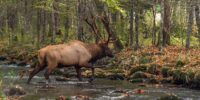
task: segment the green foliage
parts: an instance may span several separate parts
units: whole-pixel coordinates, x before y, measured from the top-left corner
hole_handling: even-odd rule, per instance
[[[139,63],[141,64],[145,64],[149,62],[150,62],[150,58],[149,60],[148,57],[143,56],[139,58]]]
[[[120,0],[100,0],[103,2],[107,5],[112,12],[114,12],[118,11],[124,15],[125,16],[126,15],[126,11],[122,8],[120,6]]]
[[[173,72],[173,83],[178,84],[184,84],[188,83],[189,79],[188,74],[184,72],[179,69],[175,70]]]
[[[178,60],[176,63],[176,67],[182,67],[186,64],[181,60]]]

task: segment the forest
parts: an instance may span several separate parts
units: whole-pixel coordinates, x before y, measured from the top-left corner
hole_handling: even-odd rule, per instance
[[[135,100],[133,99],[142,100],[150,99],[155,100],[183,100],[187,99],[192,100],[200,99],[200,55],[200,0],[0,0],[0,94],[0,100],[66,100]],[[26,85],[27,80],[31,83]],[[52,81],[47,83],[50,78]],[[91,85],[90,79],[93,80]],[[75,67],[68,67],[69,65]],[[40,71],[40,74],[36,74]]]

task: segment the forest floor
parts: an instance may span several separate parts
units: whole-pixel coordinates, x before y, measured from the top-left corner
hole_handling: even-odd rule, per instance
[[[116,54],[114,59],[109,60],[105,59],[107,60],[102,60],[102,62],[106,61],[105,65],[107,66],[105,67],[96,68],[95,76],[101,78],[108,78],[112,80],[125,80],[125,79],[133,83],[141,83],[141,82],[158,84],[163,83],[171,83],[192,88],[199,89],[200,87],[200,58],[199,53],[200,55],[200,50],[196,48],[192,48],[188,50],[175,46],[170,46],[166,47],[159,51],[159,49],[151,46],[152,47],[147,47],[139,49],[140,50],[135,51],[131,49],[127,48]],[[20,66],[28,64],[32,64],[36,62],[37,60],[37,50],[35,49],[27,49],[29,48],[20,49],[16,47],[17,48],[10,48],[2,49],[0,52],[0,60],[5,60],[3,64],[16,64]],[[84,77],[88,77],[91,75],[91,71],[83,69],[83,75]],[[102,66],[97,63],[96,67],[97,66]]]
[[[164,83],[171,83],[191,88],[198,89],[200,88],[200,58],[199,53],[200,55],[200,50],[196,48],[192,48],[188,50],[175,46],[170,46],[166,47],[159,51],[158,47],[154,47],[150,46],[152,47],[147,47],[139,49],[140,50],[135,51],[131,49],[125,49],[116,55],[115,59],[110,62],[113,63],[108,65],[113,67],[103,68],[106,70],[98,69],[97,68],[96,76],[102,77],[104,76],[109,78],[110,79],[123,79],[122,77],[133,83],[141,83],[141,82],[157,84]],[[105,73],[106,71],[106,74],[102,74]]]

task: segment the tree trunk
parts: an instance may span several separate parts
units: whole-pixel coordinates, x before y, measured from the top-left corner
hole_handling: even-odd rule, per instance
[[[161,15],[160,26],[160,31],[158,35],[158,41],[157,45],[159,48],[159,50],[162,50],[162,44],[161,41],[162,43],[162,38],[161,38],[163,34],[163,30],[164,26],[163,23],[164,19],[163,21],[164,15],[164,4],[163,0],[160,1],[161,9],[161,13],[160,11]]]
[[[164,16],[163,23],[163,43],[162,41],[163,45],[162,43],[163,46],[170,45],[170,34],[169,36],[170,30],[170,18],[171,14],[170,9],[170,0],[164,0],[164,14],[163,18]]]
[[[51,13],[51,22],[52,26],[51,24],[52,30],[52,35],[51,42],[54,43],[55,41],[55,35],[56,31],[55,22],[55,15],[54,17],[55,14],[53,10]]]
[[[41,31],[41,10],[39,8],[37,11],[37,46],[39,49],[40,45],[39,46],[40,43],[40,39],[41,41],[40,37]]]
[[[153,13],[153,28],[152,41],[152,45],[156,45],[156,0],[154,2],[154,4],[152,9]]]
[[[134,6],[133,8],[134,3],[133,5],[134,2],[131,0],[130,0],[131,4],[130,17],[130,24],[129,37],[129,46],[133,46],[133,12]]]
[[[198,34],[199,44],[200,46],[200,8],[197,4],[195,7],[195,10],[196,22],[198,29]]]
[[[28,0],[25,0],[24,3],[24,9],[25,7],[24,14],[24,19],[25,17],[24,24],[24,28],[22,28],[23,30],[21,36],[22,34],[22,42],[24,39],[24,34],[27,34],[29,29],[28,30],[29,26],[29,24],[28,20],[29,22],[28,17],[29,17],[28,12]]]
[[[60,24],[59,13],[56,11],[58,11],[58,6],[59,5],[54,5],[54,9],[56,12],[54,12],[55,22],[55,33],[58,33],[59,31],[59,22]],[[60,0],[55,0],[55,3],[57,4],[59,1]]]
[[[47,20],[45,19],[47,19],[46,15],[46,11],[44,10],[42,10],[42,22],[41,20],[42,26],[42,38],[41,39],[43,43],[45,40],[45,38],[47,34],[46,30],[47,24]]]
[[[82,14],[82,9],[81,11],[82,7],[82,2],[81,1],[83,0],[78,0],[77,8],[78,6],[77,11],[77,19],[78,17],[77,26],[77,38],[78,40],[82,40],[83,28],[83,23],[81,18]]]
[[[70,25],[70,20],[67,14],[67,17],[65,19],[65,32],[64,33],[63,42],[67,40],[68,38],[69,29]]]
[[[135,36],[136,40],[135,49],[137,50],[139,46],[139,30],[138,32],[139,24],[139,11],[138,6],[139,8],[138,4],[138,0],[136,0],[135,3],[136,8],[135,11]]]
[[[190,3],[189,2],[187,7],[188,19],[188,23],[187,30],[187,34],[186,37],[187,35],[186,42],[186,48],[189,49],[190,47],[190,36],[192,32],[193,18],[193,8],[192,1],[191,0],[189,1]]]

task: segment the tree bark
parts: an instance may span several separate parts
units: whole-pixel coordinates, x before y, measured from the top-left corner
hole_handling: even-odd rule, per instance
[[[135,3],[136,8],[135,11],[135,37],[136,41],[135,48],[137,50],[139,46],[139,33],[138,29],[139,27],[139,9],[137,8],[139,8],[138,4],[138,0],[136,0]]]
[[[195,12],[196,22],[198,29],[198,34],[199,44],[200,46],[200,8],[197,4],[195,7]]]
[[[82,40],[83,28],[83,23],[81,18],[82,14],[82,9],[81,11],[82,7],[82,2],[81,1],[83,0],[78,0],[77,9],[77,19],[78,17],[77,26],[77,38],[78,40]]]
[[[41,9],[38,9],[37,12],[37,46],[39,49],[40,45],[39,46],[41,39],[41,37],[40,39],[41,31]]]
[[[129,21],[130,25],[129,34],[129,46],[133,46],[133,11],[134,7],[132,6],[134,5],[133,2],[134,4],[133,0],[130,0],[131,4],[130,17],[130,21],[129,19],[130,23]]]
[[[189,49],[190,47],[190,36],[192,32],[193,18],[193,8],[192,1],[190,0],[187,7],[188,21],[187,32],[186,37],[187,35],[186,42],[186,48]]]
[[[55,15],[54,17],[55,14],[53,10],[51,13],[51,22],[52,26],[51,24],[52,30],[52,35],[51,42],[54,43],[55,41],[55,35],[56,31],[55,22]]]
[[[162,50],[162,38],[161,38],[163,34],[163,30],[164,26],[163,23],[164,19],[163,21],[164,15],[164,4],[163,0],[160,1],[161,9],[161,13],[160,11],[161,15],[160,26],[160,31],[158,35],[158,41],[157,45],[159,48],[159,50]]]
[[[156,45],[156,0],[154,0],[154,4],[152,9],[153,13],[153,27],[152,40],[152,45]]]
[[[162,43],[163,46],[170,45],[170,34],[169,36],[170,30],[170,18],[171,14],[170,9],[170,0],[164,0],[164,14],[163,18],[164,16],[163,23],[163,43],[162,41],[163,45]]]

